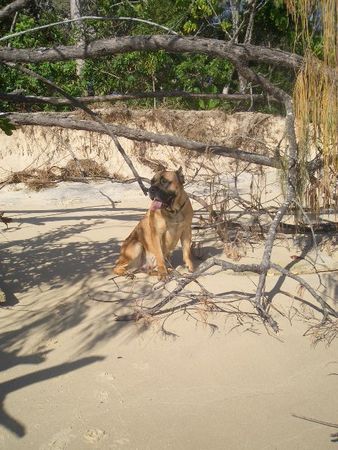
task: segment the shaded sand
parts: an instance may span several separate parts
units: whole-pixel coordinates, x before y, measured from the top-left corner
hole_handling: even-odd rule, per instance
[[[292,308],[291,298],[277,293],[274,300],[279,312],[271,311],[282,328],[277,337],[268,334],[262,323],[245,318],[241,326],[231,317],[210,314],[207,318],[195,311],[173,315],[165,321],[157,320],[147,326],[143,323],[115,322],[115,315],[132,311],[135,305],[145,304],[144,295],[151,290],[156,279],[139,274],[135,280],[112,280],[110,269],[117,254],[119,245],[143,214],[150,202],[132,185],[122,188],[112,184],[83,185],[66,183],[54,189],[35,193],[7,188],[1,191],[0,206],[14,221],[8,230],[1,229],[1,287],[6,291],[8,303],[0,309],[1,328],[0,345],[0,391],[3,401],[0,416],[0,449],[173,449],[177,450],[198,449],[337,449],[330,437],[337,429],[296,418],[292,414],[334,423],[338,423],[338,347],[335,341],[328,348],[323,342],[313,347],[310,337],[302,337],[309,324]],[[207,276],[202,283],[217,292],[254,291],[257,277],[249,274],[239,276],[230,273]],[[335,273],[322,274],[322,287],[316,275],[303,275],[318,290],[325,290],[333,297],[338,295]],[[289,241],[282,240],[276,243],[273,255],[275,261],[286,266],[296,250]],[[297,296],[297,282],[268,276],[268,290],[282,290]],[[258,262],[263,249],[256,244],[240,262]],[[203,254],[219,254],[221,250],[205,244]],[[310,317],[311,310],[298,302],[293,305]],[[334,256],[323,255],[327,264],[335,265]],[[173,257],[180,265],[181,255],[179,250]],[[113,210],[110,200],[121,201]],[[217,325],[217,329],[209,327],[204,321]]]

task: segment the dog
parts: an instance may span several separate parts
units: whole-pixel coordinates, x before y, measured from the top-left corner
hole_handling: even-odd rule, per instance
[[[184,181],[181,166],[177,171],[158,170],[152,179],[148,194],[152,202],[145,216],[126,239],[122,245],[119,257],[113,269],[116,275],[127,275],[130,269],[145,269],[149,274],[153,274],[156,267],[159,280],[168,277],[168,270],[165,261],[181,240],[183,259],[191,273],[194,269],[191,253],[191,227],[193,215],[193,209],[189,198],[183,187]]]

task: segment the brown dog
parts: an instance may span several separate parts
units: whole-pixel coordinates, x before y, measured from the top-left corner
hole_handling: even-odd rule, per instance
[[[149,193],[152,203],[145,216],[138,224],[122,245],[120,255],[113,271],[116,275],[125,275],[129,269],[143,268],[150,272],[156,267],[160,279],[165,278],[168,272],[164,261],[175,248],[179,240],[181,240],[184,261],[190,271],[193,271],[193,263],[191,257],[191,227],[193,212],[190,200],[183,188],[184,180],[181,166],[178,171],[168,171],[164,170],[156,172],[151,182]]]

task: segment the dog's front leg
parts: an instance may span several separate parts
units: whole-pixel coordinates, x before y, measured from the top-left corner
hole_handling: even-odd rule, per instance
[[[192,272],[194,271],[194,265],[191,256],[191,228],[189,225],[183,232],[181,236],[181,242],[184,262],[188,268],[189,271]]]
[[[159,234],[155,233],[152,237],[152,241],[153,247],[152,252],[155,256],[159,279],[164,279],[167,277],[168,273],[165,262],[162,246],[162,238]]]
[[[150,235],[148,239],[151,244],[151,248],[149,248],[150,253],[151,253],[155,256],[159,279],[163,279],[167,277],[168,273],[165,263],[164,255],[163,242],[164,232],[165,228],[163,223],[158,223],[158,219],[156,217],[154,212],[150,210],[149,219],[149,227]]]

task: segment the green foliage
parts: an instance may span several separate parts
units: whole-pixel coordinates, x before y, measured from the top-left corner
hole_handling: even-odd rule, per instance
[[[271,1],[266,3],[265,7],[260,10],[255,18],[254,37],[254,42],[259,45],[274,46],[287,50],[293,50],[295,31],[294,26],[285,6],[284,0],[280,1]]]
[[[199,99],[198,102],[199,109],[206,110],[210,110],[220,106],[220,100],[216,99]],[[207,90],[205,93],[213,93],[213,94],[217,93],[217,88],[215,85],[211,85]]]
[[[176,64],[174,71],[175,75],[175,80],[183,90],[192,91],[198,89],[202,92],[211,86],[215,87],[217,91],[221,92],[225,84],[229,82],[233,69],[231,64],[226,60],[215,58],[211,58],[205,55],[190,55],[187,57],[176,58]],[[177,62],[178,58],[182,62]]]
[[[84,91],[84,80],[79,80],[76,74],[76,65],[74,61],[34,64],[27,65],[29,68],[39,73],[63,88],[73,95],[82,95]],[[48,47],[52,45],[69,45],[73,42],[69,26],[57,26],[39,30],[15,37],[10,40],[11,47],[16,48],[23,48]],[[4,92],[10,92],[19,90],[27,94],[47,96],[51,95],[51,91],[42,82],[21,73],[16,70],[4,66],[0,66],[0,84]],[[48,24],[62,19],[52,8],[39,11],[39,16],[38,20],[30,10],[25,10],[18,15],[13,33],[28,30],[39,26]],[[7,106],[6,110],[13,110],[14,106],[1,102],[2,107]],[[44,109],[51,109],[45,105]]]
[[[225,85],[229,85],[234,93],[238,88],[238,80],[233,67],[228,61],[201,55],[168,54],[163,51],[157,52],[133,52],[86,61],[81,76],[77,75],[75,61],[29,65],[33,70],[48,78],[74,96],[87,95],[88,91],[97,95],[113,93],[128,93],[158,90],[185,90],[190,92],[221,93]],[[168,33],[155,25],[160,24],[180,34],[219,39],[227,39],[233,30],[229,1],[209,0],[150,0],[137,2],[105,0],[83,2],[83,14],[110,17],[129,17],[152,21],[154,25],[133,21],[109,20],[105,21],[89,20],[83,24],[84,38],[88,43],[92,40],[116,36],[156,34]],[[287,50],[294,50],[295,28],[282,0],[275,0],[266,3],[256,16],[252,44],[274,46]],[[34,2],[17,15],[14,32],[26,30],[69,17],[69,1],[46,0],[45,2]],[[74,44],[79,40],[79,27],[68,24],[56,26],[16,37],[9,42],[13,48],[45,47]],[[6,67],[0,65],[0,83],[4,92],[20,89],[31,95],[51,95],[50,90],[40,82]],[[291,92],[294,74],[277,68],[271,70],[264,66],[257,68],[271,80]],[[199,109],[210,109],[224,106],[224,102],[213,100],[166,99],[165,102],[176,107],[193,107]],[[314,33],[313,40],[314,53],[319,56],[322,54],[322,40]],[[8,19],[0,25],[2,34],[8,34],[13,20]],[[239,20],[243,20],[243,7],[248,6],[248,1],[242,1]],[[140,100],[138,104],[151,105],[153,100]],[[245,32],[244,26],[237,37],[242,42]],[[2,107],[14,108],[2,102]],[[0,0],[0,5],[8,3],[4,0]],[[255,86],[253,92],[259,92]],[[42,8],[40,4],[48,5]]]
[[[13,131],[15,128],[15,126],[5,117],[0,117],[0,129],[5,132],[5,134],[9,136],[12,135]]]

